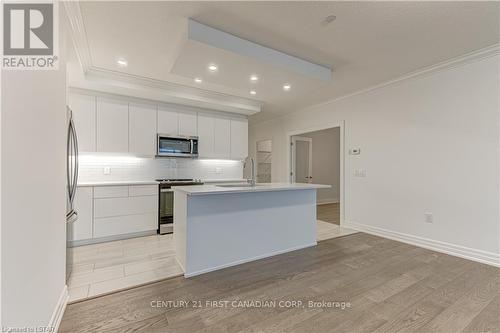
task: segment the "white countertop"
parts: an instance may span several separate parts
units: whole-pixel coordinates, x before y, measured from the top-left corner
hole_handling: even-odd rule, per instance
[[[242,193],[255,192],[278,191],[301,190],[311,189],[330,188],[332,185],[311,184],[301,183],[262,183],[257,185],[254,187],[225,187],[214,185],[183,186],[177,186],[173,187],[174,191],[180,191],[185,193],[188,195],[198,195],[219,194]]]
[[[159,182],[152,180],[144,180],[142,181],[107,181],[85,182],[80,182],[76,185],[80,187],[102,186],[116,186],[137,185],[157,185],[160,183]]]

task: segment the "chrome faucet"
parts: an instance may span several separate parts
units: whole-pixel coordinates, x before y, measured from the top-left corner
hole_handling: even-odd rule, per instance
[[[245,168],[247,164],[247,160],[249,159],[251,163],[251,178],[249,179],[247,179],[247,183],[248,183],[252,186],[256,186],[256,182],[255,169],[254,159],[251,157],[247,157],[247,158],[244,163],[244,168]]]

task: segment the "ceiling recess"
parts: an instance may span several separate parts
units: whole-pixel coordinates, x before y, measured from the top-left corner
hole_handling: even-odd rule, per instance
[[[192,40],[241,55],[246,56],[270,65],[275,66],[312,78],[327,81],[331,80],[332,76],[332,68],[314,63],[279,51],[238,37],[226,32],[216,29],[193,20],[189,18],[188,27],[188,39]]]

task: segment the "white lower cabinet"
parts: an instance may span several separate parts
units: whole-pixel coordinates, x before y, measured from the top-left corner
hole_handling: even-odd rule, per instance
[[[150,213],[146,214],[142,214],[121,216],[102,218],[94,218],[94,237],[96,238],[113,236],[127,234],[142,232],[157,229],[157,213]]]
[[[67,224],[67,241],[77,241],[82,240],[91,239],[93,234],[93,187],[78,187],[75,199],[74,208],[78,214],[78,218],[76,221]]]
[[[79,219],[75,222],[73,226],[69,225],[68,230],[68,241],[87,241],[87,243],[98,242],[100,238],[104,237],[111,238],[122,238],[126,236],[149,231],[154,232],[158,226],[158,189],[157,185],[135,185],[131,186],[109,186],[87,187],[79,187],[77,192],[76,203],[76,208],[78,209]]]

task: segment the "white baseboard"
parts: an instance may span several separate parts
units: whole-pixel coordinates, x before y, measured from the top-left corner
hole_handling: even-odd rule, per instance
[[[338,199],[332,198],[327,198],[323,199],[317,199],[317,205],[321,205],[330,204],[338,203],[341,201],[337,198]]]
[[[57,332],[58,330],[64,314],[67,303],[68,303],[69,297],[67,285],[65,285],[60,296],[48,325],[49,328],[53,328],[54,329],[50,332]]]
[[[313,243],[307,244],[289,248],[284,250],[277,251],[249,258],[235,261],[230,263],[204,269],[193,272],[183,274],[187,278],[218,270],[229,267],[234,266],[253,261],[274,256],[277,255],[310,247],[318,245],[316,241]]]
[[[438,241],[431,239],[415,236],[408,234],[392,231],[355,222],[346,220],[343,225],[343,226],[363,232],[413,245],[443,253],[467,259],[486,264],[498,267],[500,267],[500,254],[466,247],[449,243]]]

